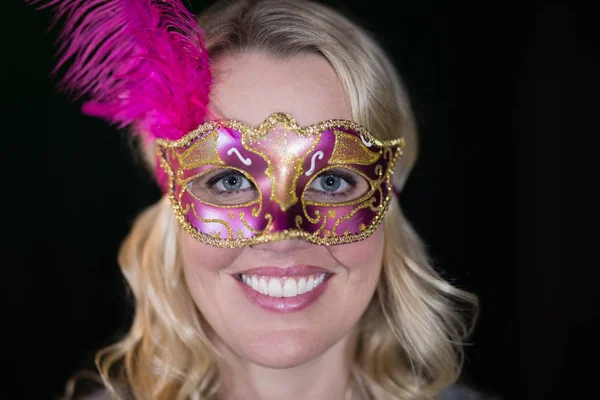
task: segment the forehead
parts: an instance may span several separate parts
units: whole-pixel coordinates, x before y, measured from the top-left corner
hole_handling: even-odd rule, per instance
[[[334,70],[325,58],[316,54],[301,54],[292,58],[279,60],[261,51],[249,51],[235,54],[231,53],[224,54],[216,59],[213,65],[213,82],[209,107],[209,111],[217,118],[235,119],[252,126],[257,126],[270,114],[276,112],[285,112],[293,115],[299,125],[304,126],[330,119],[352,119],[350,111],[342,85]]]

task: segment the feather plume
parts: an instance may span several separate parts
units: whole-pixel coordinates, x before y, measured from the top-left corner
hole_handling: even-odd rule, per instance
[[[203,41],[204,36],[193,15],[177,0],[50,0],[40,8],[54,7],[54,24],[63,20],[62,30],[59,37],[59,58],[54,72],[65,65],[69,64],[62,80],[62,87],[76,99],[84,97],[82,109],[85,114],[105,119],[121,128],[131,125],[136,134],[147,135],[146,139],[162,138],[167,139],[178,139],[205,121],[211,78],[208,54]],[[25,0],[31,4],[39,4],[40,0]]]

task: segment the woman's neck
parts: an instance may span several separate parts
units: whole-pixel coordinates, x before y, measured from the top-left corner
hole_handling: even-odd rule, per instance
[[[240,358],[221,343],[218,347],[226,359],[226,363],[221,363],[222,384],[218,396],[219,400],[298,400],[302,399],[327,400],[341,400],[346,399],[346,393],[350,385],[350,372],[353,362],[357,341],[355,332],[351,332],[318,357],[301,365],[284,369],[264,367]]]

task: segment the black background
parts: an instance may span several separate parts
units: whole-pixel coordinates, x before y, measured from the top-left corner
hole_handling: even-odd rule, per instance
[[[426,242],[438,268],[456,284],[479,295],[482,315],[467,352],[465,379],[479,389],[510,399],[582,398],[582,387],[594,385],[596,336],[589,326],[598,309],[595,280],[598,213],[584,210],[586,204],[592,205],[598,182],[593,164],[597,148],[586,142],[596,136],[598,49],[592,13],[568,4],[405,0],[401,2],[327,1],[356,18],[372,32],[391,55],[408,88],[418,120],[422,146],[420,157],[400,200],[409,219]],[[49,30],[51,14],[13,1],[3,7],[2,109],[4,232],[1,289],[4,311],[1,399],[49,399],[61,392],[65,381],[98,347],[110,343],[126,330],[132,313],[116,261],[117,249],[136,215],[161,195],[149,176],[131,156],[127,140],[104,122],[81,115],[78,104],[57,93],[49,74],[54,64],[56,29]],[[192,1],[189,9],[199,13],[208,2]],[[575,359],[579,353],[593,363],[586,367]],[[570,385],[565,380],[572,371],[580,384]],[[586,223],[592,230],[576,239]]]

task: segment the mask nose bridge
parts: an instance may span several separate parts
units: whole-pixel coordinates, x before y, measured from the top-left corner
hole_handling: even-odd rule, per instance
[[[280,232],[286,230],[299,229],[296,225],[296,218],[303,215],[303,210],[300,198],[292,205],[284,209],[283,205],[275,201],[269,197],[265,205],[265,211],[270,213],[273,217],[273,221],[271,229],[271,232]]]

